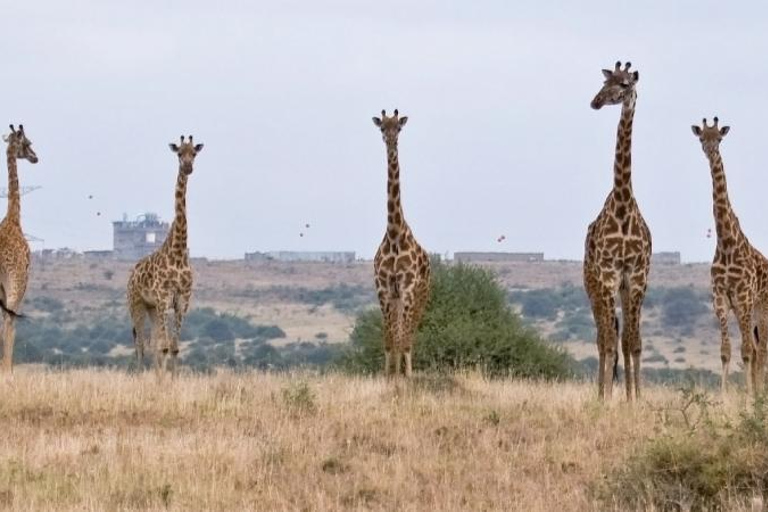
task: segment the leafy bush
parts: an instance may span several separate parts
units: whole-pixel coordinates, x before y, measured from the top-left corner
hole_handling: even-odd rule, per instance
[[[667,289],[664,293],[660,302],[662,310],[661,318],[662,326],[670,328],[682,328],[689,332],[696,321],[698,317],[709,310],[706,304],[704,295],[695,291],[692,287],[678,287]]]
[[[183,324],[181,338],[185,340],[206,337],[218,342],[235,339],[252,339],[256,338],[265,340],[285,337],[285,333],[277,326],[262,326],[251,324],[247,319],[230,314],[217,312],[211,308],[201,308],[190,311]]]
[[[589,311],[589,301],[582,287],[577,287],[567,283],[558,288],[550,288],[521,291],[515,291],[509,294],[510,301],[521,304],[521,312],[523,316],[528,318],[547,319],[553,320],[560,310],[567,312],[580,310]]]
[[[417,334],[413,363],[416,370],[454,370],[467,367],[478,368],[490,375],[496,376],[508,374],[525,377],[562,378],[571,374],[572,361],[566,353],[545,343],[531,330],[524,327],[519,318],[507,305],[505,291],[501,288],[492,272],[482,268],[461,264],[450,266],[433,261],[431,296],[427,310]],[[368,310],[359,314],[350,339],[352,348],[343,355],[340,366],[354,372],[371,373],[380,372],[383,365],[382,317],[379,310]]]
[[[64,303],[56,298],[45,296],[37,296],[29,300],[29,305],[35,309],[44,312],[52,313],[60,311],[64,309]]]

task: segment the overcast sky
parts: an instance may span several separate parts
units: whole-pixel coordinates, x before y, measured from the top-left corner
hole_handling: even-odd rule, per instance
[[[4,68],[0,91],[0,126],[23,122],[41,160],[36,166],[20,163],[21,184],[42,186],[21,200],[24,231],[45,240],[32,248],[109,249],[113,242],[111,221],[153,210],[170,221],[178,162],[166,145],[184,132],[205,144],[189,182],[188,197],[191,254],[232,259],[254,250],[350,250],[371,258],[384,232],[386,219],[386,168],[384,143],[370,119],[384,108],[410,116],[400,138],[404,212],[417,238],[431,253],[470,250],[543,251],[548,258],[581,259],[587,224],[597,215],[610,188],[619,106],[593,112],[588,105],[602,83],[601,69],[629,59],[640,74],[633,146],[634,193],[652,232],[655,251],[680,250],[685,261],[710,261],[715,243],[705,235],[713,226],[709,166],[689,126],[715,114],[732,127],[722,146],[731,200],[751,242],[768,253],[768,161],[765,122],[768,117],[766,7],[758,2],[691,1],[599,2],[543,2],[412,0],[332,0],[125,2],[39,0],[34,2],[4,2],[0,23]]]

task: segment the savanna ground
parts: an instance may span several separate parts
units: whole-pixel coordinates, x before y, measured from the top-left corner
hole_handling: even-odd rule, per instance
[[[536,383],[508,380],[489,381],[473,374],[446,377],[420,375],[410,382],[338,375],[247,373],[184,374],[159,386],[152,371],[141,375],[109,370],[48,371],[23,367],[0,382],[0,510],[124,510],[518,510],[522,511],[687,510],[684,498],[679,504],[628,506],[623,500],[624,484],[615,478],[627,461],[660,439],[687,442],[711,416],[726,424],[737,422],[745,407],[743,395],[734,390],[722,402],[696,408],[708,399],[663,387],[648,388],[641,402],[629,407],[620,386],[609,405],[598,404],[593,383]],[[750,491],[737,495],[724,488],[718,498],[727,510],[749,510]]]

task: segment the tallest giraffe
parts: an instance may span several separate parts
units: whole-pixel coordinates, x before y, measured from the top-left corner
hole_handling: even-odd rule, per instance
[[[617,291],[620,297],[623,320],[620,335],[625,368],[626,395],[629,402],[640,395],[640,358],[642,347],[640,332],[641,309],[646,290],[652,247],[650,232],[641,214],[633,194],[631,178],[631,148],[633,121],[637,96],[636,87],[640,73],[630,70],[631,65],[628,61],[623,68],[618,61],[613,70],[603,69],[604,84],[590,104],[596,110],[606,105],[622,105],[617,135],[613,186],[598,217],[588,227],[585,245],[584,270],[584,284],[589,297],[597,329],[597,342],[599,354],[598,375],[598,392],[601,399],[610,398],[612,391],[611,369],[617,356],[618,338],[615,309]]]

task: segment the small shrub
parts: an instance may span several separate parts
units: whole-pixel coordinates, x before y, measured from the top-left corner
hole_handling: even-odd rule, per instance
[[[324,460],[321,467],[323,472],[335,475],[343,473],[347,470],[347,467],[338,459],[334,457],[327,458],[329,459]]]
[[[707,300],[703,293],[698,293],[691,287],[681,287],[677,288],[669,288],[664,293],[660,304],[662,308],[661,322],[664,327],[671,328],[677,328],[689,331],[700,315],[706,313],[709,309],[706,304]]]
[[[306,413],[311,414],[316,411],[315,396],[309,385],[306,381],[300,381],[292,384],[287,387],[282,389],[282,394],[283,402],[291,412],[302,414]]]
[[[642,362],[649,363],[661,363],[665,364],[668,363],[668,359],[660,353],[653,353],[642,359]]]
[[[491,410],[484,418],[484,421],[488,423],[493,426],[498,426],[500,422],[500,417],[499,413],[495,410]]]
[[[713,416],[713,405],[706,394],[686,385],[681,391],[679,405],[664,411],[666,434],[645,441],[627,460],[608,471],[606,480],[597,486],[599,497],[608,504],[630,510],[731,510],[734,504],[747,501],[752,497],[764,495],[768,489],[768,406],[764,396],[756,398],[753,407],[747,407],[734,422]]]

